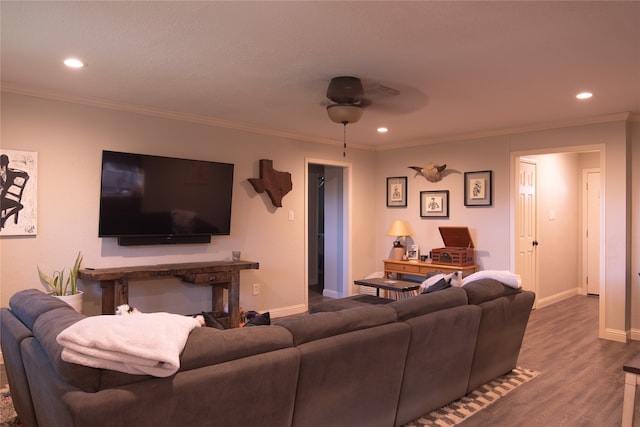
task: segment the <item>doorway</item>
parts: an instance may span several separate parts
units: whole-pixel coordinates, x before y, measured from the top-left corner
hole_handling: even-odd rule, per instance
[[[306,299],[308,304],[310,296],[337,298],[349,296],[351,291],[350,282],[351,275],[350,271],[351,259],[350,245],[351,239],[350,189],[351,183],[351,166],[347,163],[326,161],[314,159],[306,159],[306,208],[305,223],[307,239],[305,247],[306,273]]]
[[[604,296],[600,289],[604,251],[602,247],[601,224],[602,207],[599,202],[600,184],[606,178],[598,172],[603,169],[604,159],[603,146],[582,146],[562,150],[512,153],[512,183],[516,186],[512,190],[512,241],[513,247],[511,265],[523,280],[523,288],[536,291],[536,308],[540,308],[579,294],[600,295],[600,320],[604,319]],[[521,238],[527,233],[521,233],[523,210],[528,208],[537,219],[532,222],[534,231],[525,244],[533,253],[531,258],[533,267],[522,261]],[[527,163],[536,163],[536,178],[533,183],[534,196],[530,207],[523,203],[522,178],[526,173]],[[594,212],[587,214],[587,204],[583,190],[588,178],[587,171],[598,171],[591,178],[597,204]],[[593,281],[594,289],[588,290],[585,268],[595,269],[587,274]],[[534,281],[528,286],[525,282],[525,277],[529,278],[529,268],[533,273]],[[587,252],[589,247],[598,249],[588,254],[591,258],[587,262]],[[589,226],[588,239],[585,231]],[[586,224],[591,216],[591,225]]]

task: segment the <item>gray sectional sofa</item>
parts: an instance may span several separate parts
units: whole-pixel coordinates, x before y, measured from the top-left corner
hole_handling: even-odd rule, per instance
[[[350,300],[320,307],[319,312],[282,320],[269,326],[234,329],[197,328],[191,332],[180,358],[180,368],[176,374],[165,378],[129,374],[66,363],[61,358],[62,347],[55,341],[58,333],[84,317],[59,300],[34,289],[19,292],[12,297],[8,308],[0,309],[2,351],[16,411],[26,427],[67,426],[269,426],[400,426],[462,396],[487,381],[508,372],[515,367],[534,298],[534,293],[512,289],[494,280],[484,279],[459,288],[452,288],[387,304],[373,305]]]

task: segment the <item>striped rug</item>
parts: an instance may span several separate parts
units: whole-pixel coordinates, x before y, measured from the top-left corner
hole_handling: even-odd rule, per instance
[[[462,422],[481,410],[487,407],[519,386],[538,376],[540,372],[518,367],[509,373],[481,386],[459,399],[443,407],[433,411],[426,415],[405,425],[405,427],[445,427],[454,426]]]

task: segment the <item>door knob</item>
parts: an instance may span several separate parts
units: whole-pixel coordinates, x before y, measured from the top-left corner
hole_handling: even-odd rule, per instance
[[[538,246],[539,244],[540,243],[536,240],[535,239],[532,243],[533,246]]]

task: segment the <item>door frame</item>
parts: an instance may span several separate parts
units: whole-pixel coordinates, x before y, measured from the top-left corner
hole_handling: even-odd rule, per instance
[[[606,337],[607,335],[605,328],[606,308],[606,291],[605,287],[606,267],[605,261],[607,249],[605,245],[606,237],[606,212],[605,208],[606,204],[606,144],[595,144],[591,145],[562,147],[555,147],[533,150],[510,151],[510,185],[514,187],[516,180],[516,176],[517,170],[516,165],[521,157],[536,155],[568,153],[581,153],[597,151],[600,155],[601,191],[600,220],[600,280],[599,313],[598,332],[600,337]],[[510,267],[511,271],[515,271],[515,262],[517,247],[517,236],[515,224],[516,218],[517,188],[510,187]]]
[[[351,267],[352,263],[352,163],[314,158],[305,158],[304,177],[304,204],[305,208],[304,223],[305,234],[304,252],[304,300],[308,309],[309,285],[309,240],[307,231],[309,224],[309,165],[315,164],[342,169],[342,186],[340,199],[343,207],[339,212],[340,218],[341,234],[338,238],[341,254],[333,252],[329,254],[325,249],[325,266],[329,257],[333,257],[338,270],[337,274],[340,279],[335,290],[335,297],[340,298],[351,295],[352,271]],[[325,227],[325,241],[328,230]]]

